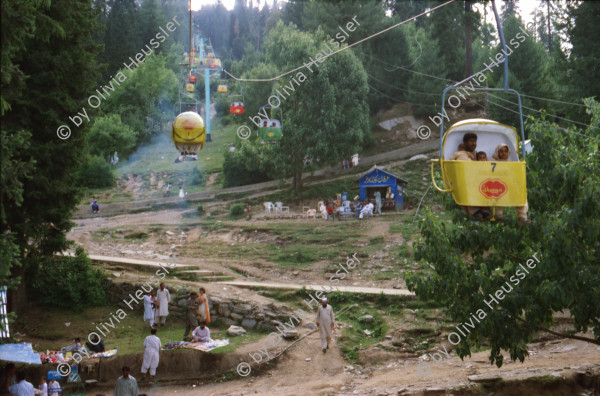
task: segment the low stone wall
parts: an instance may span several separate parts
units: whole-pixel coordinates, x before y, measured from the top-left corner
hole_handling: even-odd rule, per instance
[[[276,327],[282,325],[281,321],[288,322],[293,314],[292,309],[282,304],[272,303],[264,305],[225,296],[216,296],[208,295],[211,322],[218,320],[227,325],[238,325],[248,330],[275,331]],[[125,283],[127,282],[113,282],[109,280],[107,287],[107,296],[127,312],[131,310],[124,301],[131,301],[136,291],[141,290],[143,285],[147,289],[148,285]],[[185,305],[190,292],[198,290],[183,287],[176,289],[172,287],[167,287],[173,300],[169,305],[169,314],[171,315],[183,317],[186,310]],[[143,312],[143,301],[138,304],[131,304],[136,311]]]

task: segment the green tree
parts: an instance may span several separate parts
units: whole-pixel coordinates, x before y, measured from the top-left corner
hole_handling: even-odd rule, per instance
[[[279,143],[276,151],[278,167],[285,175],[293,178],[292,186],[294,190],[301,188],[306,159],[320,160],[320,164],[333,164],[357,152],[368,133],[368,110],[366,98],[368,90],[365,71],[357,57],[347,50],[330,57],[320,64],[312,64],[312,73],[306,68],[289,76],[278,85],[278,90],[282,93],[281,104],[283,115],[283,138]],[[269,34],[265,41],[266,58],[281,71],[286,71],[305,63],[330,41],[320,30],[316,35],[299,32],[292,27],[287,27],[280,22]],[[291,86],[296,89],[292,91],[284,89]]]
[[[568,12],[573,19],[572,23],[566,23],[566,34],[573,47],[569,56],[569,68],[565,76],[569,87],[571,101],[581,103],[581,98],[592,96],[598,97],[600,93],[600,51],[600,41],[591,38],[600,36],[600,3],[588,1],[584,1],[578,6],[570,4],[567,7]],[[574,118],[582,120],[586,118],[580,110],[571,108],[569,112]]]
[[[574,322],[573,328],[565,330],[563,336],[600,344],[600,221],[600,158],[598,144],[600,134],[600,104],[588,100],[589,113],[593,115],[591,127],[587,131],[565,130],[543,119],[530,119],[528,130],[534,150],[527,158],[528,171],[527,175],[529,212],[532,222],[527,228],[518,226],[512,213],[507,221],[498,223],[479,223],[473,221],[449,199],[445,202],[448,209],[454,208],[454,219],[451,225],[439,219],[432,213],[427,213],[421,221],[422,242],[416,247],[415,257],[431,265],[425,275],[407,275],[407,283],[419,298],[436,300],[446,307],[452,320],[459,323],[469,322],[471,315],[481,308],[486,315],[457,346],[457,354],[461,357],[470,356],[472,346],[480,346],[485,340],[491,345],[490,362],[501,366],[503,362],[502,350],[508,351],[512,360],[523,361],[527,353],[527,344],[538,330],[546,330],[554,323],[553,315],[558,312],[568,312]],[[511,278],[534,254],[541,262],[520,280],[517,285]],[[506,284],[511,289],[497,305],[489,297]],[[571,335],[575,332],[587,332],[588,328],[593,330],[593,337]],[[489,301],[494,308],[488,308],[484,301]]]
[[[97,118],[90,130],[87,137],[88,143],[88,150],[91,154],[100,156],[108,160],[111,155],[115,152],[119,152],[122,158],[126,158],[128,154],[132,152],[135,147],[136,135],[132,128],[122,123],[119,114],[112,114],[107,116]]]
[[[509,79],[510,87],[517,90],[521,93],[539,97],[550,98],[554,97],[554,83],[550,73],[551,59],[543,44],[536,41],[533,36],[533,31],[528,31],[529,36],[521,43],[517,39],[518,47],[510,44],[510,40],[516,38],[519,33],[523,35],[522,30],[527,30],[520,17],[509,16],[503,23],[504,34],[507,46],[508,60],[510,75]],[[502,109],[498,106],[492,106],[490,113],[493,119],[505,120],[512,125],[518,124],[518,117],[512,112]],[[490,100],[505,107],[511,108],[514,112],[519,108],[501,99],[517,102],[515,95],[502,94],[490,94]],[[490,86],[503,87],[503,65],[501,64],[494,68],[489,79]],[[523,105],[536,109],[551,109],[548,102],[523,98]],[[501,53],[501,46],[499,45],[489,54],[493,59],[497,53]],[[491,61],[489,57],[485,63],[489,65]],[[529,114],[532,112],[526,109],[525,114]],[[486,66],[482,64],[481,69]]]
[[[281,175],[276,162],[276,152],[277,148],[273,145],[263,144],[257,139],[250,139],[241,143],[239,148],[234,151],[227,151],[224,156],[223,172],[225,181],[223,186],[230,187],[261,182]]]
[[[143,63],[131,71],[124,69],[120,70],[128,77],[110,95],[103,104],[101,109],[106,114],[118,114],[122,122],[134,130],[137,144],[145,142],[153,135],[161,131],[162,122],[172,118],[171,113],[162,110],[170,104],[175,102],[178,79],[173,71],[167,68],[166,59],[163,55],[158,55],[151,55],[145,59]]]
[[[78,185],[90,188],[106,188],[114,186],[115,182],[115,176],[111,167],[104,158],[96,155],[87,155],[81,162],[77,171],[76,180]]]
[[[110,76],[115,74],[118,69],[122,68],[124,61],[130,62],[129,57],[134,57],[140,50],[143,45],[142,37],[140,33],[140,18],[138,6],[134,0],[113,0],[110,5],[110,11],[107,17],[104,45],[105,43],[105,49],[100,58],[101,62],[107,64],[107,67],[103,74],[103,80],[107,80]]]
[[[8,25],[27,18],[24,33],[9,33],[8,38],[17,36],[15,41],[3,42],[2,94],[5,99],[5,83],[10,86],[3,106],[2,123],[3,149],[10,146],[6,163],[3,151],[3,165],[9,163],[15,177],[4,179],[2,205],[5,216],[0,234],[4,234],[10,225],[10,238],[3,237],[2,249],[8,248],[12,264],[16,266],[15,244],[18,248],[18,257],[24,267],[11,267],[11,278],[16,279],[23,275],[23,270],[32,265],[40,258],[65,249],[68,245],[64,234],[71,228],[70,215],[79,200],[79,190],[74,181],[75,170],[83,155],[82,151],[85,128],[73,131],[68,141],[59,140],[56,134],[57,127],[68,122],[68,117],[80,111],[95,84],[99,71],[94,58],[101,48],[94,42],[94,36],[99,28],[96,24],[97,12],[87,0],[57,0],[50,3],[45,1],[22,1],[23,8],[14,2],[2,4],[3,28],[12,32],[21,29],[21,24]],[[18,312],[26,308],[27,300],[23,279],[10,299],[12,310]],[[5,65],[19,65],[18,70],[12,68],[10,80],[5,80]],[[21,88],[11,83],[21,76]],[[31,53],[35,53],[35,62],[31,61]],[[9,15],[8,21],[4,20],[5,13]],[[5,60],[5,44],[8,48]],[[22,144],[25,139],[31,144]],[[5,254],[2,250],[3,264]]]

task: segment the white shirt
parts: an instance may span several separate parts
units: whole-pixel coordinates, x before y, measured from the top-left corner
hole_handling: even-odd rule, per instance
[[[39,390],[41,391],[40,395],[44,396],[48,396],[48,384],[46,383],[44,383],[39,385]]]
[[[210,342],[211,338],[210,337],[210,332],[209,328],[205,326],[204,330],[199,326],[193,331],[192,336],[194,337],[194,341],[199,342]]]
[[[60,389],[60,384],[56,381],[55,380],[49,383],[50,396],[58,396],[58,392],[53,392],[51,391]]]
[[[144,320],[151,320],[154,318],[154,314],[152,301],[152,297],[147,295],[145,296],[144,297]]]
[[[20,381],[20,382],[9,387],[9,390],[12,396],[34,396],[34,386],[30,383],[25,380]]]
[[[155,335],[149,335],[151,336],[147,336],[144,342],[144,346],[146,350],[150,351],[154,351],[158,353],[160,351],[161,345],[160,339]]]

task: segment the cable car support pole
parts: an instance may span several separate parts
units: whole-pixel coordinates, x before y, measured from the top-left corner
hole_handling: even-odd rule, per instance
[[[210,108],[210,69],[206,67],[204,71],[205,87],[205,108],[206,130],[206,141],[211,143],[211,131]]]

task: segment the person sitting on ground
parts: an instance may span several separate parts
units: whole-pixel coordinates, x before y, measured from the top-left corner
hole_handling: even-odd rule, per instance
[[[363,203],[362,201],[358,201],[355,207],[355,215],[356,219],[359,219],[359,215],[361,212],[363,208]]]
[[[476,160],[479,161],[488,161],[487,154],[483,151],[479,151],[478,153],[477,151]]]
[[[492,157],[493,160],[500,161],[509,161],[510,151],[508,145],[504,144],[499,144],[496,148]],[[530,221],[527,216],[528,208],[528,202],[524,206],[520,206],[515,208],[517,213],[517,217],[519,224],[530,224]],[[495,216],[494,216],[496,220],[503,220],[503,207],[495,207]]]
[[[206,322],[203,320],[201,320],[198,327],[193,331],[192,335],[194,342],[198,342],[207,343],[211,341],[210,335],[210,331],[208,327],[206,327]]]
[[[95,213],[99,213],[99,206],[98,204],[95,196],[93,196],[93,198],[91,202],[92,212]]]
[[[103,340],[96,334],[93,334],[91,342],[86,342],[86,345],[88,349],[92,352],[97,353],[101,353],[105,351],[105,348]]]
[[[71,345],[67,347],[63,348],[63,352],[74,352],[72,353],[78,352],[82,349],[81,344],[81,339],[78,337],[74,339],[74,344]]]
[[[363,208],[360,213],[359,218],[361,220],[366,213],[368,219],[369,216],[373,216],[373,212],[374,206],[371,202],[368,202]]]

